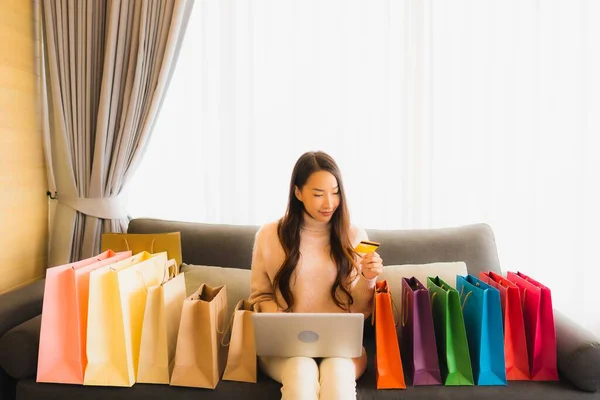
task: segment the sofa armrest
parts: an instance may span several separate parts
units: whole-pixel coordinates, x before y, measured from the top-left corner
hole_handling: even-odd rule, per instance
[[[0,295],[0,337],[5,334],[9,330],[34,317],[41,314],[44,289],[45,279],[41,279],[27,285],[4,294]]]
[[[579,325],[555,309],[554,311],[557,345],[557,360],[558,368],[562,374],[578,388],[585,391],[594,392],[600,390],[600,344],[598,338],[588,330]]]

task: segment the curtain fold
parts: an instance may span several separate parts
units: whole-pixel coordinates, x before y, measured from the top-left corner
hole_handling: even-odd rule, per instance
[[[99,251],[101,233],[126,231],[128,220],[121,194],[130,176],[143,156],[172,75],[194,0],[153,0],[145,1],[123,0],[73,0],[51,1],[42,1],[42,27],[48,122],[45,138],[47,157],[50,163],[49,185],[55,184],[58,200],[51,228],[52,232],[49,253],[49,267],[92,256]]]

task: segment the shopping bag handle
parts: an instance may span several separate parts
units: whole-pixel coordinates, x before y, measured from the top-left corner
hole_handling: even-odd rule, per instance
[[[433,301],[435,297],[437,294],[438,293],[434,291],[431,297],[430,302],[430,303],[431,308],[433,305]]]
[[[150,253],[153,254],[154,252],[154,244],[156,240],[156,238],[153,238],[151,245],[151,248]],[[123,239],[125,242],[127,249],[127,251],[131,251],[131,250],[126,237],[123,237]]]
[[[240,301],[236,307],[233,311],[232,315],[225,331],[221,339],[221,345],[225,347],[227,347],[230,345],[232,329],[233,324],[235,315],[238,310],[251,311],[244,308],[244,301]],[[225,344],[224,341],[228,332],[230,332],[229,339]],[[256,312],[256,310],[254,306],[253,305],[253,310],[255,310],[251,312]]]
[[[464,298],[461,307],[462,310],[464,310],[464,308],[469,297],[472,293],[472,291],[469,291]],[[461,289],[461,292],[459,297],[462,299],[463,297],[465,286],[464,285]]]
[[[179,269],[177,263],[175,259],[170,259],[165,262],[165,265],[163,271],[163,276],[161,282],[161,286],[163,285],[174,278],[179,275]]]
[[[409,291],[406,288],[404,291],[403,301],[402,318],[402,327],[406,326],[408,319],[409,306],[408,304],[410,295]],[[406,306],[403,305],[407,304],[406,305]]]
[[[397,327],[401,319],[401,314],[396,305],[390,293],[390,299],[392,306],[392,311],[396,310],[396,314],[392,316],[394,317],[394,323],[395,327]],[[396,315],[398,316],[396,319]]]
[[[220,320],[217,325],[217,333],[224,335],[227,331],[227,326],[223,326],[223,328],[219,329],[219,326],[225,325],[225,322],[227,310],[223,305],[223,303],[228,299],[224,296],[221,296],[221,311],[222,309]]]

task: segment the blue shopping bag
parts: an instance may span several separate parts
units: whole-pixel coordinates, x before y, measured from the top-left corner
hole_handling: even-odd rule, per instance
[[[502,314],[499,290],[485,283],[472,275],[463,276],[457,275],[456,282],[456,288],[460,295],[473,373],[477,385],[507,385],[505,362]]]

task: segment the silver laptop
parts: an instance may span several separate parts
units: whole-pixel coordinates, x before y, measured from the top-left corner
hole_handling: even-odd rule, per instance
[[[364,314],[360,313],[253,313],[253,318],[257,355],[262,356],[269,356],[292,357],[296,356],[313,357],[337,357],[352,358],[362,356]]]

